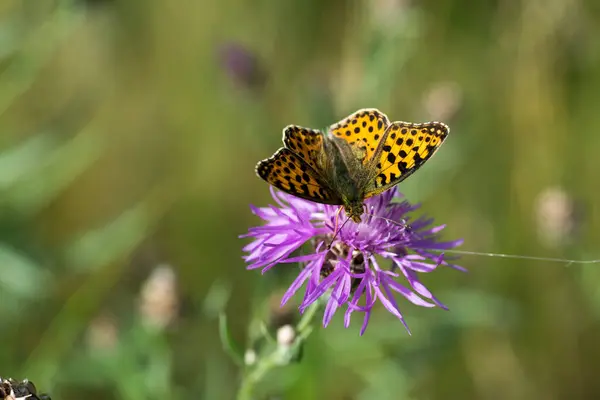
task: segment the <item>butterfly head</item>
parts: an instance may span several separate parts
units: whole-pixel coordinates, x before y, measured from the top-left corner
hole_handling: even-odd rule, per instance
[[[356,223],[361,223],[361,217],[364,212],[364,206],[362,200],[354,200],[344,199],[344,209],[347,215],[350,219]]]

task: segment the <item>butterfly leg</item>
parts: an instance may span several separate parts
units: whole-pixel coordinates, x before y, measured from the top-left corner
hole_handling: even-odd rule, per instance
[[[339,216],[342,210],[343,210],[343,206],[340,206],[337,211],[335,215],[334,230],[334,235],[329,245],[328,246],[328,250],[330,250],[333,243],[338,233],[338,230]]]
[[[343,206],[340,206],[337,211],[335,215],[335,221],[334,230],[334,234],[336,234],[338,229],[339,222],[339,218],[340,214],[343,209]]]

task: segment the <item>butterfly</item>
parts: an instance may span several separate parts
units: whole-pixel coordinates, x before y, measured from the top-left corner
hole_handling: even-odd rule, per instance
[[[256,167],[257,175],[278,189],[295,196],[318,203],[343,206],[348,217],[358,224],[364,211],[363,201],[367,198],[379,194],[403,181],[434,155],[449,134],[449,127],[440,122],[430,122],[419,124],[399,121],[390,123],[388,117],[377,109],[361,109],[328,128],[326,132],[294,125],[286,126],[283,131],[283,146],[270,158],[260,161]]]

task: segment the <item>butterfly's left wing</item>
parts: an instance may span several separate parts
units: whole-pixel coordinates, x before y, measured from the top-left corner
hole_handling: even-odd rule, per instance
[[[381,193],[399,183],[416,171],[421,165],[431,158],[447,137],[449,132],[449,127],[440,122],[431,122],[420,124],[416,124],[405,122],[394,122],[388,127],[385,143],[382,143],[377,166],[377,174],[366,190],[365,198]]]
[[[319,203],[326,204],[338,205],[342,203],[338,196],[328,186],[314,169],[300,157],[287,148],[281,148],[270,158],[259,162],[256,167],[256,171],[257,175],[275,187],[287,193],[301,198]]]
[[[344,140],[353,147],[356,155],[362,158],[362,165],[367,165],[377,150],[379,143],[383,137],[385,131],[389,125],[389,121],[388,117],[377,109],[361,109],[335,124],[329,128],[329,132],[335,136]]]
[[[315,171],[320,172],[321,168],[318,161],[319,156],[323,150],[323,134],[321,131],[294,125],[289,125],[284,129],[283,138],[284,146],[290,150],[301,158],[312,167]]]

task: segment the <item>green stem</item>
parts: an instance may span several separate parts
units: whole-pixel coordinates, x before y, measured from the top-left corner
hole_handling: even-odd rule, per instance
[[[279,355],[277,349],[275,351],[258,361],[253,370],[246,374],[243,379],[237,396],[237,400],[251,400],[255,385],[262,380],[262,379],[270,370],[275,368],[280,365],[279,362],[280,355]]]
[[[322,297],[308,308],[295,328],[297,335],[293,343],[289,346],[284,346],[278,345],[269,353],[259,358],[254,365],[247,367],[248,369],[242,379],[236,398],[238,400],[252,400],[255,386],[258,383],[264,378],[267,373],[273,369],[290,364],[295,358],[304,343],[313,331],[313,322],[317,313],[327,300]]]

